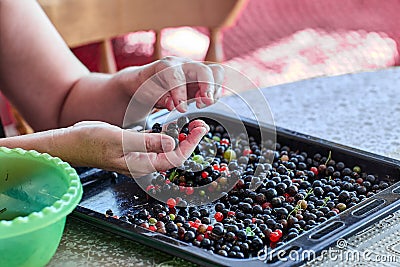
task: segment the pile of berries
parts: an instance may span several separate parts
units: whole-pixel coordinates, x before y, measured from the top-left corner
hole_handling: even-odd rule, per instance
[[[195,150],[192,156],[184,162],[182,166],[158,173],[152,180],[151,185],[147,186],[146,191],[150,196],[154,196],[159,193],[167,191],[174,196],[174,192],[184,192],[187,196],[195,194],[197,198],[201,198],[205,200],[210,197],[210,193],[217,193],[225,192],[234,185],[230,183],[231,169],[236,169],[237,162],[236,158],[237,154],[231,147],[231,142],[228,135],[223,127],[219,125],[218,126],[210,125],[210,132],[206,134]],[[188,127],[189,119],[186,117],[180,117],[175,124],[174,122],[167,125],[165,132],[159,123],[154,124],[152,128],[152,132],[159,133],[164,133],[174,138],[177,144],[185,139],[189,132]],[[196,188],[205,185],[211,185],[206,189],[195,190]],[[244,155],[250,154],[250,149],[244,150]],[[238,173],[232,174],[238,176]]]
[[[261,146],[252,136],[246,141],[242,137],[230,138],[220,125],[210,125],[211,130],[198,146],[204,148],[216,149],[216,155],[210,160],[206,154],[199,152],[180,167],[157,175],[148,189],[150,194],[162,190],[170,190],[175,187],[179,190],[186,190],[187,195],[196,193],[205,198],[207,194],[194,191],[193,187],[207,183],[215,183],[214,190],[225,190],[229,185],[231,180],[235,181],[233,189],[211,205],[192,207],[178,206],[184,200],[171,195],[166,204],[157,203],[148,208],[129,212],[117,218],[192,244],[216,254],[228,257],[241,259],[255,256],[265,246],[275,248],[335,216],[389,186],[390,177],[380,177],[363,171],[360,166],[348,166],[343,162],[334,160],[330,152],[322,154],[312,154],[268,141]],[[183,119],[177,126],[182,134],[188,121]],[[166,131],[172,131],[174,137],[179,138],[178,128],[172,128]],[[155,124],[156,131],[161,131],[160,127]],[[233,142],[237,145],[234,149],[230,146]],[[108,216],[113,216],[112,212],[108,212]],[[273,159],[270,163],[267,158]]]

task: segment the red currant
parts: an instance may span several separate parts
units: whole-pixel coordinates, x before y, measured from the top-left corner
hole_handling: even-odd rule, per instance
[[[185,140],[186,140],[187,136],[185,133],[181,133],[178,135],[178,139],[180,143],[181,142]]]
[[[196,239],[198,239],[196,240],[200,242],[204,239],[204,235],[203,234],[199,234]]]
[[[150,186],[147,186],[146,190],[148,193],[151,189],[155,189],[155,186],[153,185],[148,185]]]
[[[170,198],[167,200],[167,204],[169,208],[174,208],[176,205],[176,200],[172,198]]]
[[[193,187],[187,187],[186,190],[186,195],[191,195],[195,192],[194,191]]]
[[[228,139],[224,138],[220,141],[221,146],[222,145],[227,145],[228,147],[230,143]]]
[[[315,176],[319,175],[318,174],[318,169],[316,167],[312,167],[311,166],[310,171],[314,173]]]
[[[248,155],[252,153],[252,150],[250,149],[244,149],[242,153],[244,157],[245,156]]]
[[[236,215],[234,211],[228,211],[227,215],[229,216],[227,217],[232,217]]]
[[[205,179],[206,178],[209,176],[209,173],[205,171],[204,170],[201,174],[201,177]]]
[[[280,237],[278,233],[276,232],[272,232],[269,237],[271,242],[275,243],[279,241]]]
[[[339,209],[335,208],[334,208],[331,210],[337,214],[341,213],[340,212]]]
[[[216,212],[214,216],[214,218],[215,218],[217,222],[221,222],[224,218],[223,214],[220,212]]]
[[[282,237],[283,233],[280,229],[276,229],[275,232],[278,233],[279,237]]]
[[[228,168],[225,166],[221,167],[220,167],[219,171],[220,169],[220,172],[228,171]]]
[[[266,202],[262,204],[262,208],[264,209],[268,208],[272,208],[272,204],[270,202]]]

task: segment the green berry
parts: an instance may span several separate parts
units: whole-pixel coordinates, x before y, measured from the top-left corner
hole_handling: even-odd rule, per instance
[[[157,219],[153,218],[150,218],[149,221],[150,226],[151,225],[155,225],[157,223]]]
[[[225,151],[224,154],[224,158],[228,160],[228,161],[236,159],[236,152],[234,150],[230,149],[229,149]]]
[[[361,168],[358,166],[354,166],[353,169],[354,172],[359,173],[361,172]]]
[[[345,204],[343,203],[338,203],[336,207],[338,210],[342,212],[343,211],[347,208]]]
[[[217,142],[220,142],[220,137],[216,136],[213,136],[212,139]]]
[[[199,155],[194,155],[192,158],[193,161],[200,164],[203,163],[204,159],[203,156]]]

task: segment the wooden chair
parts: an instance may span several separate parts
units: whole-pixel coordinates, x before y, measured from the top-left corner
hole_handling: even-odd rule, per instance
[[[206,61],[220,62],[223,58],[221,44],[220,29],[232,24],[240,11],[249,0],[149,0],[50,0],[39,0],[40,4],[52,22],[70,47],[75,47],[95,42],[101,42],[102,46],[101,61],[101,71],[111,73],[116,71],[115,59],[110,39],[131,32],[146,30],[154,30],[156,34],[156,40],[154,50],[157,59],[161,57],[161,30],[165,28],[185,26],[200,26],[207,27],[210,32],[210,44],[206,56]]]
[[[122,0],[37,0],[44,11],[66,42],[68,46],[72,48],[95,42],[101,42],[101,61],[100,72],[112,73],[117,71],[111,40],[112,38],[131,32],[146,30],[154,30],[156,34],[156,40],[154,50],[156,59],[161,58],[161,30],[165,28],[187,26],[198,26],[207,27],[210,32],[210,43],[205,60],[215,62],[221,62],[223,58],[220,32],[221,28],[232,25],[241,10],[250,0]],[[16,120],[16,127],[21,134],[32,133],[32,129],[14,108],[13,113]]]

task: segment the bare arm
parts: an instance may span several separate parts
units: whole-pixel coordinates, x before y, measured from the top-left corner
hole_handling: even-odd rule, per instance
[[[0,0],[0,87],[4,93],[36,130],[48,129],[68,125],[80,120],[89,119],[93,120],[100,119],[99,113],[102,120],[117,124],[121,122],[121,114],[126,108],[122,106],[130,100],[116,89],[113,85],[109,75],[91,74],[72,53],[45,15],[36,1],[28,0]],[[112,111],[106,109],[112,107]]]
[[[122,124],[127,106],[134,95],[134,106],[150,108],[154,106],[170,110],[176,109],[184,113],[186,100],[194,97],[198,106],[209,105],[219,98],[223,72],[219,65],[207,65],[189,60],[170,57],[144,66],[127,68],[113,75],[90,73],[72,53],[50,22],[35,0],[0,0],[0,89],[22,114],[36,131],[68,126],[83,120],[95,120],[103,122],[81,122],[71,127],[52,130],[11,138],[0,139],[0,146],[19,147],[49,153],[73,164],[115,170],[135,177],[156,170],[162,170],[179,165],[189,156],[208,129],[203,121],[192,122],[191,133],[186,142],[180,143],[178,151],[171,151],[175,144],[171,137],[142,133],[133,133],[115,126]],[[155,78],[145,86],[140,86],[151,77]],[[133,112],[133,119],[144,114]],[[128,147],[123,147],[122,134],[127,143]],[[127,170],[130,164],[137,167],[132,170]],[[186,85],[189,80],[192,85]],[[142,164],[146,159],[148,164]]]
[[[36,1],[30,0],[0,0],[0,88],[8,98],[18,109],[35,130],[41,130],[72,125],[73,123],[84,120],[100,120],[121,126],[126,109],[129,102],[141,84],[153,75],[170,67],[175,66],[171,71],[165,71],[157,77],[153,84],[146,89],[139,101],[134,102],[139,106],[177,109],[182,112],[186,111],[183,104],[189,98],[195,98],[198,106],[212,104],[220,95],[220,85],[223,79],[223,71],[220,65],[206,65],[185,59],[171,58],[160,60],[142,67],[134,67],[128,68],[114,75],[90,73],[72,53],[46,16]],[[187,81],[197,82],[202,81],[191,86],[185,86]]]

